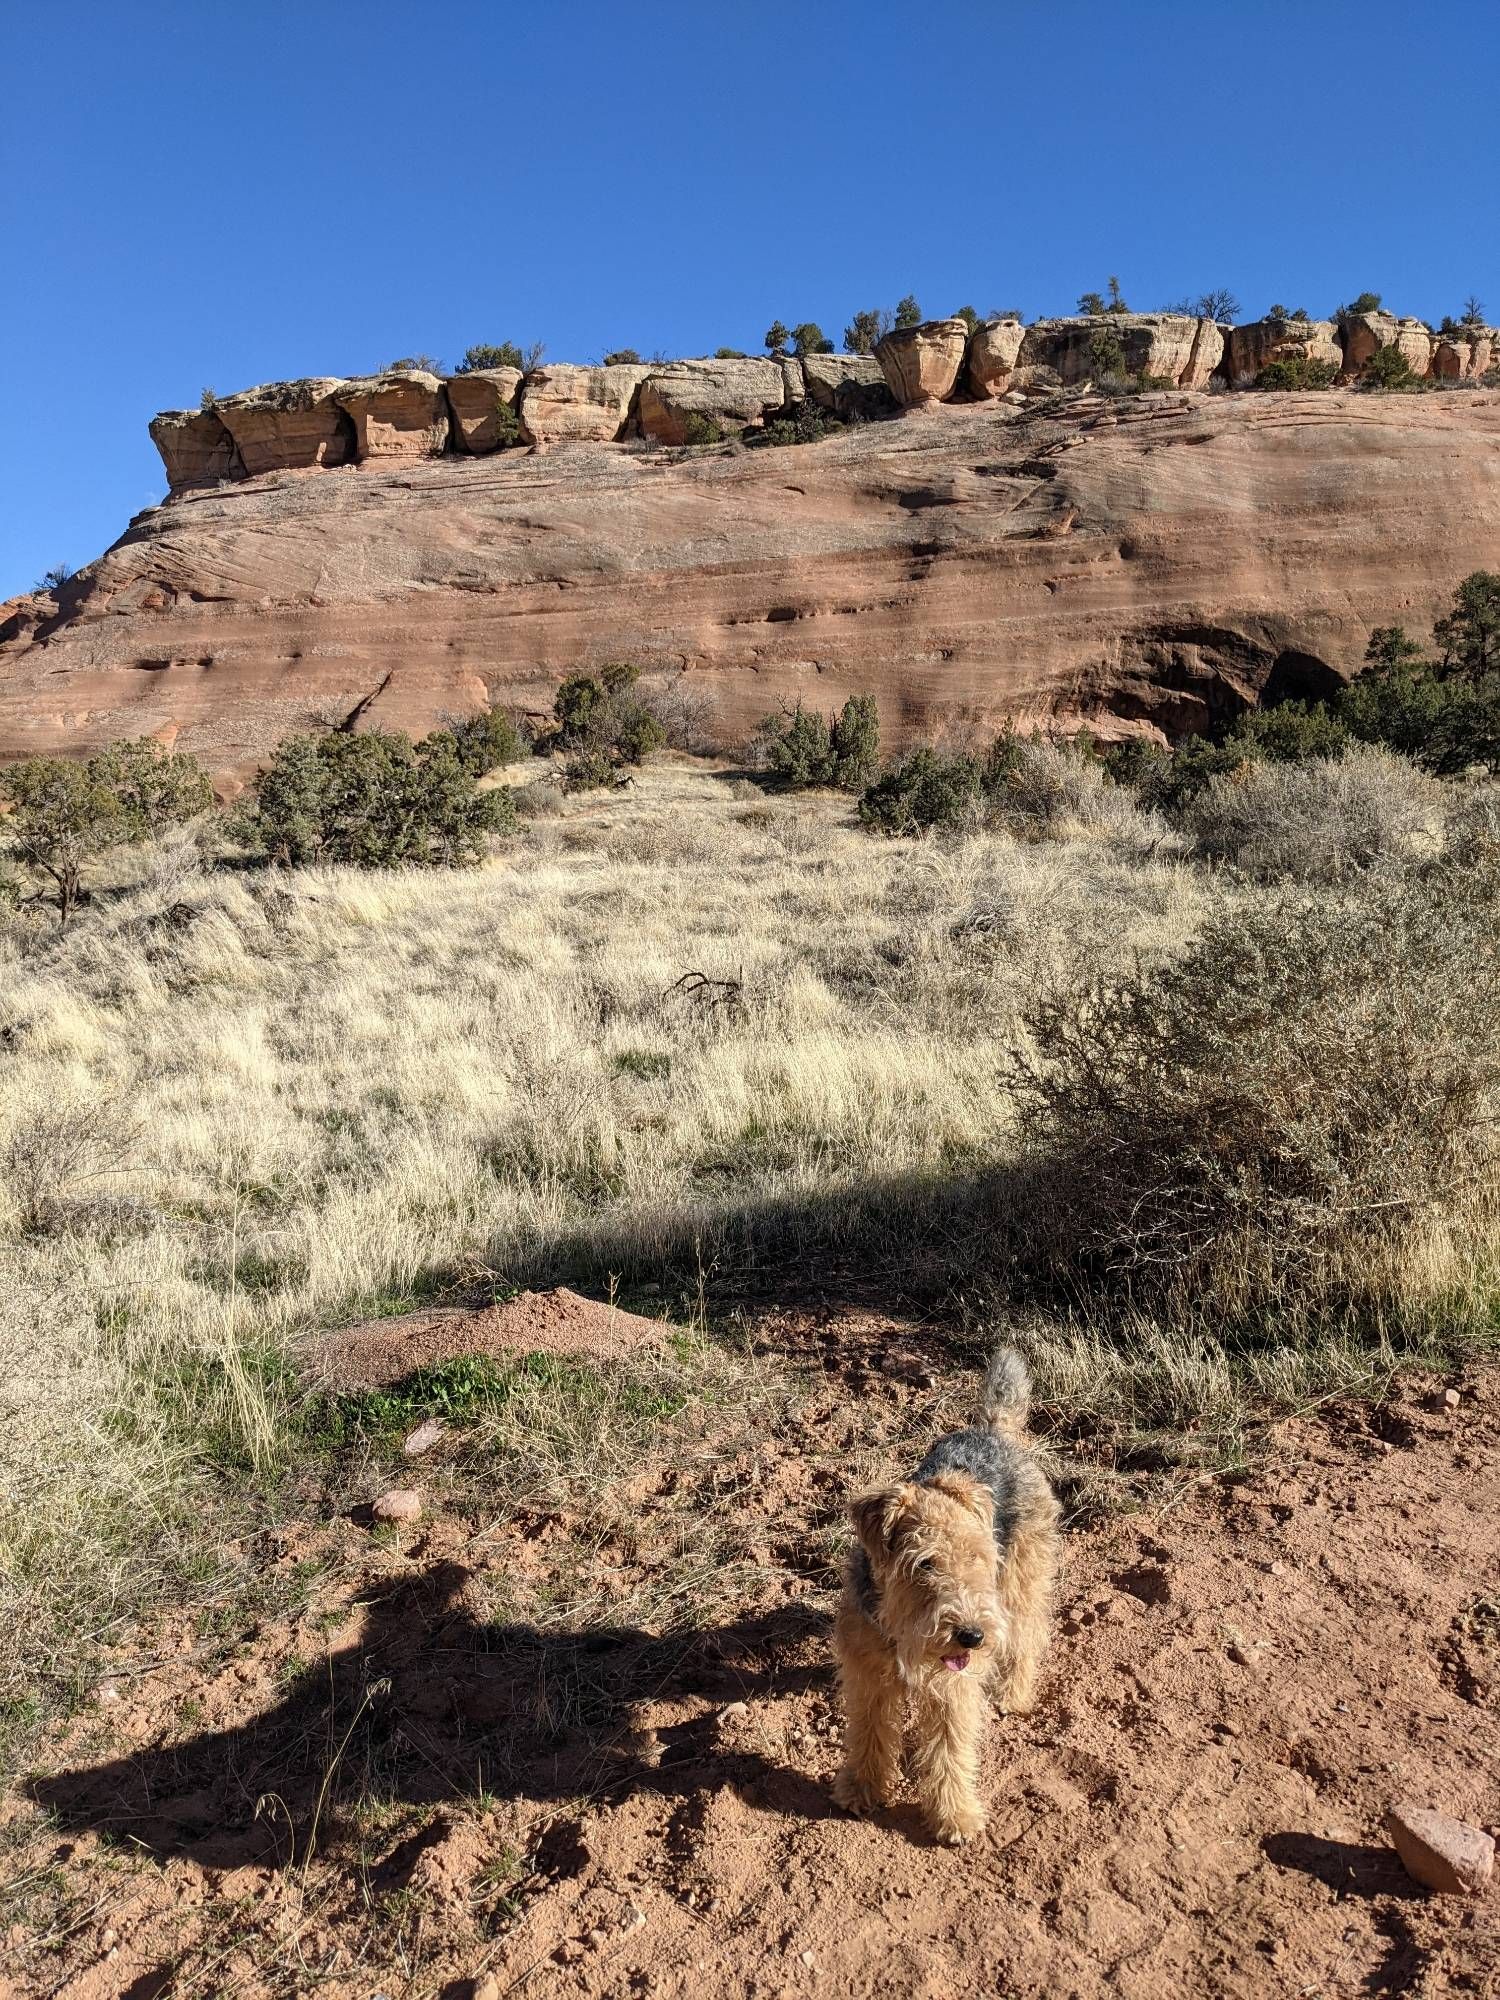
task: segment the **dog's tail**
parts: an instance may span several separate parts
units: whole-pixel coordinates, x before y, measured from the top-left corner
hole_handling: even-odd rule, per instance
[[[998,1435],[1018,1439],[1023,1435],[1028,1419],[1032,1389],[1030,1373],[1021,1354],[1014,1347],[1002,1346],[992,1356],[988,1364],[980,1405],[979,1418],[981,1425]]]

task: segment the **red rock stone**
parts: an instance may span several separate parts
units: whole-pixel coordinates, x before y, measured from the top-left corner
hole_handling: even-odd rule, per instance
[[[1384,1824],[1408,1873],[1422,1884],[1441,1894],[1478,1895],[1485,1889],[1493,1874],[1495,1841],[1482,1830],[1443,1813],[1403,1802],[1386,1812]]]

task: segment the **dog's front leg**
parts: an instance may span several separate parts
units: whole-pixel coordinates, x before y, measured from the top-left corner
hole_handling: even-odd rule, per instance
[[[845,1607],[837,1618],[835,1635],[845,1718],[845,1757],[833,1789],[836,1801],[850,1811],[863,1812],[888,1804],[899,1776],[904,1696],[892,1651],[857,1607]]]
[[[986,1818],[977,1793],[979,1754],[983,1730],[985,1699],[979,1676],[965,1673],[931,1678],[923,1684],[917,1695],[911,1773],[930,1830],[941,1843],[957,1845],[982,1832]]]

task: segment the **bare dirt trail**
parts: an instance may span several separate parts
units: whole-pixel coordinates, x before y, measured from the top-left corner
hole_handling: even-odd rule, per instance
[[[1280,1427],[1269,1463],[1244,1481],[1189,1488],[1170,1510],[1120,1519],[1069,1536],[1055,1647],[1036,1714],[996,1723],[984,1769],[991,1826],[968,1850],[932,1847],[908,1803],[869,1823],[848,1820],[828,1800],[839,1748],[826,1638],[827,1534],[849,1388],[835,1377],[800,1412],[804,1433],[767,1452],[751,1499],[766,1566],[735,1621],[694,1636],[664,1637],[599,1621],[583,1636],[495,1619],[494,1590],[541,1564],[578,1523],[524,1518],[498,1547],[462,1523],[436,1518],[378,1573],[363,1530],[339,1523],[349,1566],[337,1591],[296,1620],[272,1621],[207,1683],[191,1656],[114,1689],[107,1755],[82,1724],[54,1745],[32,1791],[61,1823],[31,1833],[25,1866],[61,1871],[74,1895],[66,1937],[12,1923],[0,1993],[88,2000],[173,1993],[374,1995],[791,1996],[1307,1996],[1500,1994],[1500,1886],[1475,1903],[1429,1897],[1406,1877],[1379,1829],[1386,1805],[1410,1797],[1494,1830],[1500,1819],[1500,1371],[1470,1377],[1456,1410],[1432,1409],[1423,1383],[1383,1410],[1346,1409]],[[341,1814],[335,1798],[358,1764],[362,1791],[389,1801],[381,1816]],[[640,1505],[674,1478],[666,1463],[639,1472]],[[16,1833],[36,1807],[18,1799],[6,1811]],[[294,1564],[308,1549],[290,1538],[276,1559]]]

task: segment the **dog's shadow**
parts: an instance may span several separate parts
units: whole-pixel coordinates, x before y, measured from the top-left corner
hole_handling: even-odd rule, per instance
[[[727,1726],[720,1711],[733,1702],[759,1703],[829,1684],[827,1620],[798,1605],[714,1629],[663,1636],[621,1626],[563,1632],[478,1619],[463,1602],[467,1571],[445,1564],[390,1584],[365,1601],[366,1623],[359,1643],[299,1673],[276,1708],[239,1726],[32,1780],[30,1794],[66,1827],[87,1826],[163,1858],[184,1854],[209,1867],[288,1862],[310,1850],[336,1851],[352,1809],[367,1800],[427,1805],[463,1799],[567,1801],[644,1789],[680,1796],[726,1782],[758,1809],[811,1819],[836,1813],[825,1788],[775,1754],[775,1735],[753,1707]],[[708,1707],[654,1727],[651,1716],[685,1697],[705,1697]]]

